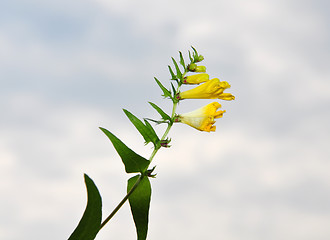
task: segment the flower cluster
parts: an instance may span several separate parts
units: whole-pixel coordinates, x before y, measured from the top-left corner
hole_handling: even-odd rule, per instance
[[[221,81],[217,78],[210,79],[209,74],[205,73],[206,71],[206,66],[197,66],[196,62],[200,61],[195,61],[187,66],[188,72],[192,72],[197,73],[189,76],[184,76],[181,83],[187,85],[198,85],[196,87],[186,91],[176,93],[175,98],[178,101],[186,99],[211,99],[234,100],[236,97],[229,93],[224,93],[224,91],[230,87],[229,83],[225,81]],[[225,111],[216,111],[222,106],[217,102],[213,102],[203,107],[193,111],[183,114],[176,114],[174,122],[179,122],[184,123],[201,131],[207,131],[205,132],[215,131],[216,128],[213,124],[215,123],[215,119],[222,117],[222,116]],[[201,61],[204,59],[200,54],[196,57]]]

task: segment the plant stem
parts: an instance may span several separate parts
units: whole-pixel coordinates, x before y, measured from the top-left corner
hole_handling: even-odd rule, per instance
[[[140,176],[135,183],[128,193],[126,195],[117,206],[111,213],[102,223],[100,226],[99,230],[101,230],[107,223],[118,211],[127,200],[129,197],[134,191],[138,186],[141,181],[145,176],[144,175],[140,175]]]
[[[135,183],[128,193],[125,196],[116,207],[110,214],[101,224],[99,230],[101,230],[111,219],[119,210],[124,204],[128,199],[131,194],[133,193],[140,183],[144,176],[142,173]],[[169,123],[167,128],[164,133],[161,139],[162,140],[164,140],[168,134],[173,124],[174,123]],[[156,154],[160,148],[156,149],[154,149],[149,159],[150,162],[150,164]],[[171,113],[172,120],[175,115],[176,107],[177,107],[177,103],[173,103],[172,114]]]
[[[142,172],[141,174],[133,186],[125,196],[116,207],[110,214],[101,224],[99,230],[101,230],[110,220],[118,211],[128,199],[132,193],[133,193],[140,183],[141,181],[145,176]],[[165,140],[170,130],[173,125],[173,121],[169,123],[161,139],[161,140]],[[171,119],[173,120],[175,116],[176,110],[178,104],[177,102],[173,102],[172,112],[171,115]],[[149,158],[149,162],[150,161],[149,165],[160,148],[155,148],[151,154]],[[178,92],[179,90],[181,85],[179,85],[177,89]],[[185,71],[183,75],[183,78],[187,72]]]

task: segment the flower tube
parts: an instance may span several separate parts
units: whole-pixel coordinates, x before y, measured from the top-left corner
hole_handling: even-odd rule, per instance
[[[182,92],[181,92],[176,96],[178,100],[187,99],[217,99],[229,100],[233,100],[236,98],[231,94],[222,92],[226,89],[231,87],[230,86],[226,81],[219,82],[221,81],[217,78],[212,79],[206,82],[201,85],[189,90]]]
[[[222,106],[217,102],[213,102],[203,107],[188,113],[177,115],[175,119],[175,122],[181,122],[186,124],[198,130],[203,131],[209,132],[212,131],[214,132],[216,130],[216,126],[213,126],[214,122],[215,124],[215,119],[222,117],[224,112],[226,111],[218,111],[216,110]]]

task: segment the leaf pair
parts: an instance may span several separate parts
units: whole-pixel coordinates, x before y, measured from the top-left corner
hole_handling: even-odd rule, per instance
[[[147,236],[148,228],[149,209],[150,205],[151,193],[151,186],[148,177],[142,175],[138,175],[133,177],[128,180],[127,189],[128,195],[131,191],[131,193],[128,199],[130,204],[131,210],[136,227],[137,235],[139,240],[145,240]],[[74,231],[70,236],[68,240],[94,240],[101,227],[102,215],[102,200],[99,192],[96,186],[92,180],[85,174],[84,176],[85,180],[85,184],[87,189],[87,204],[83,215],[78,225]]]
[[[100,128],[106,135],[110,140],[124,163],[126,172],[129,173],[140,172],[142,175],[137,175],[133,177],[128,180],[127,190],[129,197],[128,199],[135,224],[138,237],[138,240],[145,240],[147,235],[148,227],[148,222],[149,210],[151,194],[151,188],[148,176],[144,176],[150,163],[151,162],[136,153],[125,145],[125,144],[109,131],[103,128]],[[132,114],[125,110],[126,114],[132,122],[144,137],[146,141],[152,139],[153,135],[148,127],[148,122],[146,121],[147,124],[145,125]]]

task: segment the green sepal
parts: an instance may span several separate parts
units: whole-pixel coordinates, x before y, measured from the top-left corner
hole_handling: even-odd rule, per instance
[[[167,120],[171,121],[171,117],[167,114],[159,107],[155,104],[151,102],[148,103],[161,115],[161,116],[163,120]]]
[[[129,202],[134,221],[136,229],[137,235],[137,240],[146,240],[147,236],[148,228],[149,215],[149,211],[151,196],[151,186],[148,177],[144,176],[135,190],[129,197]],[[128,193],[139,179],[140,174],[129,179],[127,187],[127,191]]]
[[[155,77],[154,78],[156,82],[163,92],[163,95],[165,98],[168,97],[172,99],[171,92],[163,86],[161,82]]]
[[[84,178],[87,191],[87,204],[83,215],[78,225],[74,231],[71,235],[68,240],[94,240],[100,228],[101,223],[102,219],[102,200],[99,192],[96,186],[92,180],[87,176],[89,175],[84,174]]]
[[[176,61],[172,56],[172,60],[174,65],[176,69],[176,74],[177,78],[181,80],[182,78],[182,74]]]
[[[158,144],[159,139],[157,135],[153,129],[151,131],[150,127],[147,126],[139,119],[130,112],[125,109],[123,109],[124,112],[129,119],[144,138],[146,144],[149,144],[147,143],[152,142],[156,148],[157,142]]]
[[[128,173],[144,172],[146,170],[150,163],[148,160],[143,157],[139,155],[129,148],[119,139],[109,131],[106,129],[100,127],[100,128],[106,135],[109,138],[117,152],[120,156],[125,167],[125,171]]]

